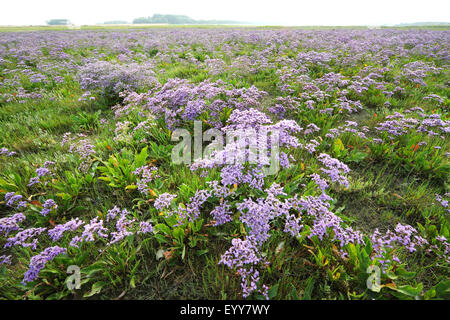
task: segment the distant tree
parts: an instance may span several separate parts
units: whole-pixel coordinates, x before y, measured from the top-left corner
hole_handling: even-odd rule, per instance
[[[111,24],[109,25],[118,24],[129,24],[129,22],[120,20],[115,20],[111,21],[107,21],[103,23],[106,24]]]
[[[133,20],[133,24],[146,24],[151,23],[150,20],[152,19],[149,17],[139,17],[141,18],[137,18]]]
[[[133,20],[133,24],[238,24],[237,22],[233,21],[208,20],[196,20],[184,15],[169,15],[155,14],[151,17],[140,17]]]
[[[67,19],[52,19],[47,21],[46,20],[47,25],[69,25],[71,24],[69,20]]]

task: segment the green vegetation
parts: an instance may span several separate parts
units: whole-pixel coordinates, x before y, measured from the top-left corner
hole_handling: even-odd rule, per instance
[[[443,205],[448,193],[448,121],[448,62],[443,58],[449,47],[447,30],[380,30],[323,28],[319,30],[292,28],[220,28],[205,26],[179,28],[138,27],[130,25],[121,27],[89,26],[70,32],[59,26],[35,27],[0,27],[0,100],[0,146],[17,154],[0,154],[0,220],[22,211],[26,217],[21,227],[52,229],[77,218],[87,222],[101,218],[107,228],[116,231],[116,225],[106,219],[115,206],[127,210],[128,221],[152,223],[151,233],[133,232],[116,243],[97,235],[94,241],[79,242],[79,247],[69,246],[75,234],[68,232],[56,243],[41,233],[36,251],[28,246],[4,246],[17,229],[7,235],[0,229],[0,256],[12,256],[11,264],[0,264],[0,299],[242,299],[241,274],[219,262],[234,239],[247,239],[252,229],[240,220],[243,213],[235,206],[246,199],[266,198],[265,190],[275,183],[281,186],[288,197],[319,197],[322,193],[310,175],[321,174],[328,180],[329,210],[347,227],[362,232],[364,243],[350,242],[341,247],[332,228],[328,228],[323,238],[310,234],[315,227],[313,215],[297,208],[289,208],[294,217],[304,218],[301,230],[295,237],[285,231],[285,223],[280,218],[271,220],[268,240],[260,247],[260,255],[269,263],[259,267],[260,279],[257,286],[267,285],[270,299],[449,299],[448,240],[450,236],[448,208]],[[208,80],[225,88],[217,98],[230,104],[220,111],[220,120],[225,126],[233,110],[246,103],[269,117],[275,123],[284,119],[293,120],[304,129],[313,124],[319,129],[295,134],[302,146],[317,141],[314,153],[300,147],[284,149],[292,157],[291,166],[264,180],[264,189],[260,190],[243,183],[229,186],[233,217],[229,223],[217,226],[210,212],[224,200],[213,196],[205,202],[197,219],[180,222],[169,211],[187,207],[197,190],[207,190],[209,181],[220,180],[220,169],[214,168],[202,175],[186,166],[172,164],[170,157],[174,144],[166,118],[144,104],[157,95],[161,105],[166,102],[160,87],[138,78],[151,65],[155,79],[163,86],[174,79],[198,86]],[[417,245],[412,253],[400,244],[379,255],[376,241],[371,238],[377,229],[382,233],[395,230],[397,224],[412,226],[429,245]],[[22,283],[32,257],[55,243],[68,251],[50,260],[34,280]],[[318,158],[323,152],[349,167],[348,186],[331,181],[322,171],[323,165]],[[81,290],[67,289],[67,268],[70,264],[81,267]],[[369,266],[386,267],[381,276],[381,286],[371,290],[367,287]],[[241,89],[244,93],[253,87],[268,94],[261,97],[236,96],[235,101],[222,92]],[[409,119],[398,136],[377,128],[405,118]],[[101,61],[114,65],[110,74],[101,74],[101,67],[89,74],[84,66]],[[178,196],[164,209],[155,208],[155,201],[165,192]],[[47,161],[55,162],[50,174],[42,176],[39,184],[29,185]],[[139,84],[123,95],[113,90],[116,83],[134,84],[134,74]],[[22,196],[26,206],[18,209],[5,198],[8,193]],[[169,17],[156,15],[133,23],[166,23]],[[206,128],[212,128],[210,111],[197,114]],[[420,124],[434,122],[441,123],[425,128],[439,133],[434,135],[418,129]],[[192,119],[182,118],[179,126],[193,132]],[[49,198],[56,202],[45,216],[42,212]],[[175,20],[167,23],[190,23],[187,17],[177,15]],[[283,116],[269,108],[278,104],[286,108]],[[136,103],[130,91],[148,95]],[[151,177],[146,181],[139,169],[147,166]],[[266,299],[255,290],[248,298]],[[326,136],[341,126],[338,136]],[[186,111],[186,104],[175,105],[182,110]],[[205,98],[205,105],[210,106],[213,102]]]

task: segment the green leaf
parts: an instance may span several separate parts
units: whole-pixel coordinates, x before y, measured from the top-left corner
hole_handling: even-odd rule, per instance
[[[439,283],[439,284],[435,286],[436,295],[438,298],[442,298],[447,300],[450,299],[450,280],[444,280]]]
[[[314,283],[315,281],[313,277],[309,277],[306,282],[306,286],[302,297],[302,300],[311,300],[311,295],[314,287]]]
[[[187,246],[183,245],[182,256],[182,260],[184,260],[186,252],[186,247]]]
[[[291,291],[289,295],[290,296],[292,300],[300,300],[295,287],[291,282]]]
[[[168,235],[171,235],[172,234],[171,230],[167,225],[163,224],[156,224],[154,228],[157,230],[159,230]]]
[[[363,152],[354,150],[350,155],[349,158],[350,161],[356,162],[360,162],[366,158],[369,155]]]
[[[169,243],[169,240],[164,236],[160,234],[155,234],[154,236],[161,244],[164,243]]]
[[[144,147],[139,154],[136,154],[135,158],[134,167],[137,168],[142,166],[145,165],[147,157],[148,157],[148,153],[147,151],[148,147]]]
[[[90,175],[86,175],[85,177],[85,181],[89,183],[91,183],[93,181],[93,177]]]
[[[388,287],[391,289],[406,295],[412,297],[414,297],[419,296],[422,291],[423,286],[421,282],[416,288],[412,287],[411,285],[407,285],[399,286],[395,288],[393,287]]]
[[[180,243],[178,244],[182,244],[184,241],[185,236],[185,232],[183,228],[179,227],[178,227],[173,230],[173,235],[175,239]]]
[[[415,277],[416,273],[414,272],[409,272],[407,271],[403,268],[398,268],[397,270],[396,268],[395,274],[403,278],[408,279],[413,279]]]
[[[70,195],[66,193],[59,193],[56,195],[64,200],[70,200],[72,198],[71,195]]]
[[[104,282],[103,282],[100,281],[93,284],[90,292],[83,295],[83,297],[90,297],[101,292],[102,288],[107,284]]]
[[[345,149],[345,147],[341,140],[338,138],[334,141],[333,146],[333,150],[335,154],[339,157],[340,156],[344,153]]]
[[[268,297],[269,299],[273,299],[277,294],[279,286],[279,284],[275,284],[277,285],[272,286],[270,290],[268,292]]]
[[[199,256],[203,255],[209,252],[209,249],[205,249],[203,250],[199,250],[195,253]]]

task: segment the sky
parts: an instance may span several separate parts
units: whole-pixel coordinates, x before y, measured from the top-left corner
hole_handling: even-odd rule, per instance
[[[160,0],[156,1],[150,0],[0,0],[0,25],[43,25],[48,19],[68,19],[76,25],[95,24],[113,20],[123,20],[131,22],[135,18],[145,16],[151,16],[156,13],[165,14],[183,14],[195,19],[215,20],[231,20],[261,24],[284,25],[288,26],[297,25],[369,25],[374,26],[378,25],[417,22],[450,22],[450,1],[446,0],[302,0],[220,0]]]

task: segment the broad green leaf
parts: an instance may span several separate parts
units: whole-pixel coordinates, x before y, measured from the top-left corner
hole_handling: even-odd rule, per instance
[[[83,297],[90,297],[101,292],[102,288],[107,284],[104,282],[99,281],[99,282],[94,283],[92,286],[91,291],[83,295]]]

